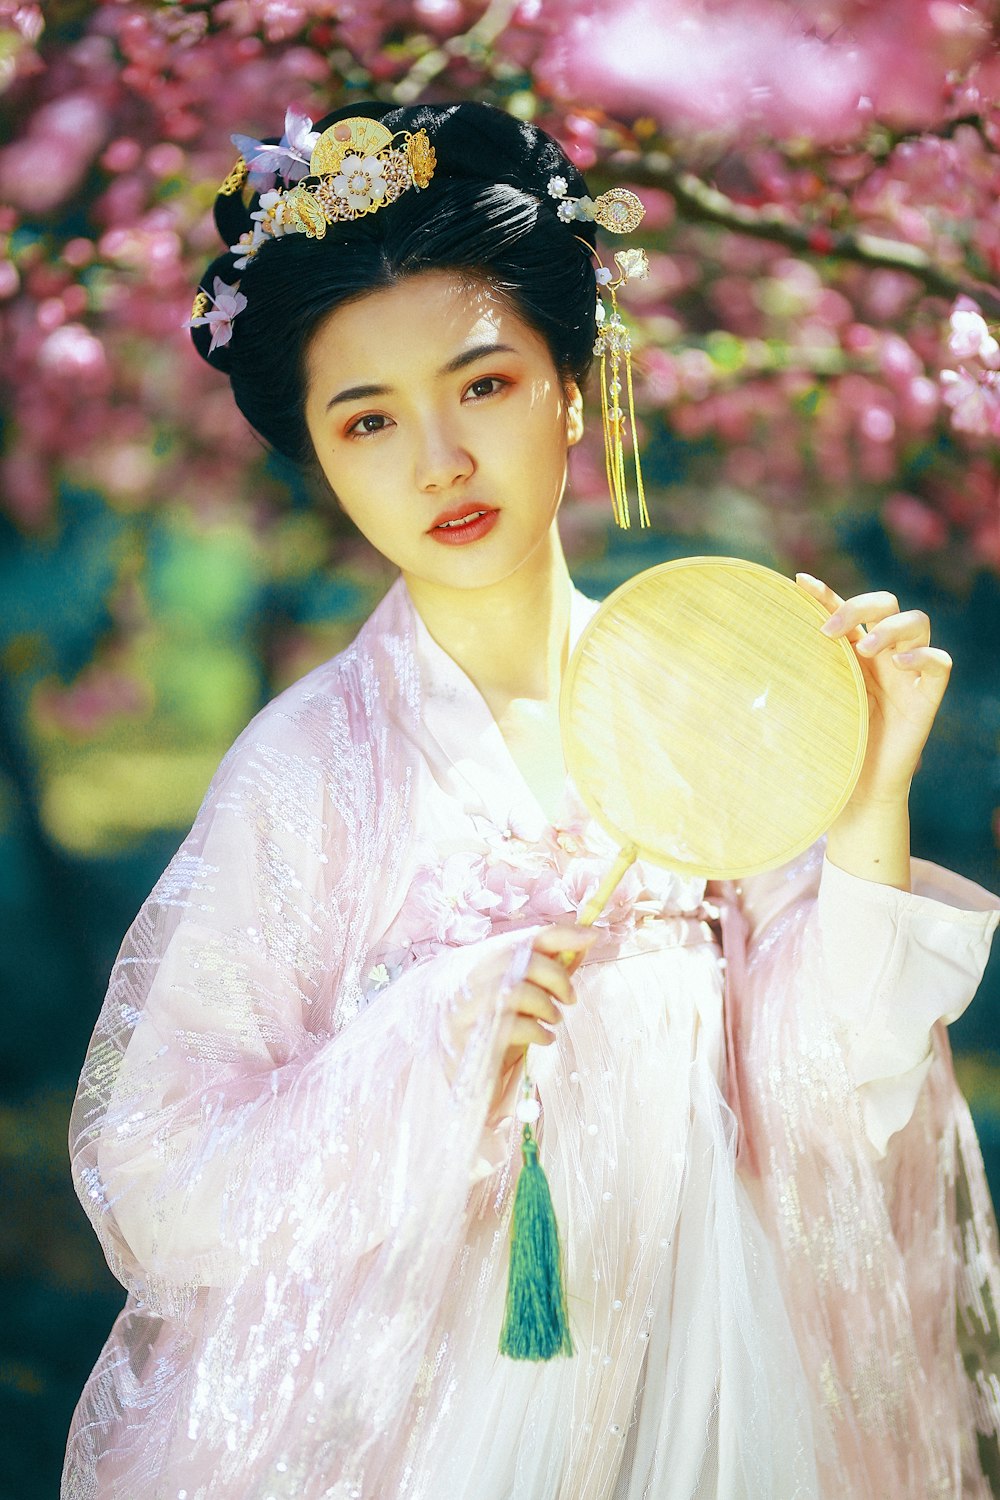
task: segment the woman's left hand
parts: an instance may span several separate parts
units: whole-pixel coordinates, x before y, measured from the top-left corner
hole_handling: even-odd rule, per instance
[[[918,610],[901,611],[896,597],[888,592],[870,592],[844,600],[827,585],[807,574],[796,574],[796,582],[832,613],[820,630],[832,637],[843,637],[852,643],[866,683],[869,712],[869,728],[865,762],[848,806],[873,806],[906,802],[912,778],[949,680],[953,661],[946,651],[931,646],[929,616]]]

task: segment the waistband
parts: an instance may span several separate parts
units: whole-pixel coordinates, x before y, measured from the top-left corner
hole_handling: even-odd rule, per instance
[[[600,934],[588,952],[581,967],[596,963],[605,963],[639,954],[676,948],[710,945],[718,946],[717,935],[707,919],[688,914],[660,913],[642,918],[618,937],[612,929],[598,926],[594,929]]]

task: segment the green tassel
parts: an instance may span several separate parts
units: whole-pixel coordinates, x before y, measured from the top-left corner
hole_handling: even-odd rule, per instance
[[[505,1316],[499,1345],[500,1353],[514,1359],[539,1361],[574,1353],[561,1274],[559,1234],[547,1179],[538,1159],[538,1146],[529,1123],[525,1123],[522,1136],[522,1166],[515,1195]]]

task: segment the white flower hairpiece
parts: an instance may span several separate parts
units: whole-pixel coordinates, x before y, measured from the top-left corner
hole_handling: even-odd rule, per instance
[[[611,233],[629,233],[638,227],[645,213],[645,208],[638,196],[625,188],[612,188],[594,199],[587,195],[575,198],[567,195],[567,183],[565,178],[554,174],[547,182],[548,193],[558,201],[557,213],[564,222],[580,221],[595,222]]]

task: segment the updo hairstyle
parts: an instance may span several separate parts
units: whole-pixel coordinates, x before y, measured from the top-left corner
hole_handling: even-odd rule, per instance
[[[361,116],[381,121],[391,132],[425,130],[438,157],[434,175],[425,190],[405,190],[396,201],[364,217],[330,224],[321,240],[294,233],[264,243],[244,270],[235,270],[232,251],[218,257],[207,269],[200,286],[211,292],[216,276],[231,285],[238,281],[248,305],[233,320],[231,341],[208,354],[212,330],[204,324],[190,329],[198,353],[230,377],[236,404],[253,428],[277,451],[308,468],[315,460],[305,419],[306,359],[312,333],[335,308],[418,273],[440,269],[460,271],[486,284],[544,339],[561,378],[582,384],[592,363],[595,338],[596,281],[592,260],[580,239],[594,247],[592,222],[561,222],[547,184],[553,175],[564,177],[570,198],[587,194],[585,181],[551,136],[492,107],[474,102],[397,108],[366,101],[331,113],[313,127],[320,132],[342,119]],[[248,206],[238,194],[216,198],[215,219],[226,245],[236,245],[259,201],[255,193]]]

